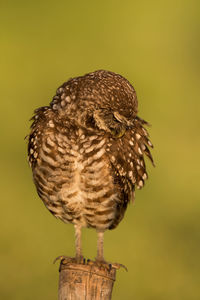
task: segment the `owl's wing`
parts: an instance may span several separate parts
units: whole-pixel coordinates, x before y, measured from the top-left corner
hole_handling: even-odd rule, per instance
[[[146,170],[144,155],[146,155],[151,161],[154,166],[153,159],[148,147],[153,147],[152,143],[150,142],[148,133],[144,126],[149,124],[142,119],[136,116],[130,121],[118,113],[116,112],[111,112],[103,110],[95,111],[93,116],[97,127],[102,130],[108,133],[109,137],[108,140],[109,140],[107,149],[111,164],[116,171],[120,176],[125,178],[129,181],[131,185],[135,186],[136,184],[137,188],[143,188],[144,182],[148,176]]]
[[[150,142],[148,133],[144,126],[149,124],[135,115],[132,120],[126,118],[117,112],[102,109],[100,110],[94,111],[93,116],[94,123],[94,128],[97,128],[105,133],[107,137],[107,146],[106,150],[109,158],[111,168],[111,172],[114,179],[115,186],[119,194],[119,201],[116,217],[110,228],[111,229],[116,227],[123,217],[126,210],[127,205],[131,200],[134,201],[134,192],[136,186],[140,190],[143,186],[145,181],[148,177],[144,159],[145,154],[151,161],[154,166],[153,159],[149,150],[149,147],[153,147],[152,143]]]
[[[148,147],[153,147],[153,146],[149,139],[147,130],[142,125],[148,123],[137,117],[134,120],[133,125],[128,127],[125,132],[121,138],[112,138],[111,153],[114,153],[114,157],[111,156],[111,161],[120,174],[122,176],[126,176],[127,179],[131,181],[132,184],[137,186],[137,188],[141,188],[144,184],[144,182],[148,177],[147,173],[144,158],[145,154],[151,161],[154,166],[153,159]]]
[[[52,124],[52,120],[54,119],[52,110],[47,106],[45,106],[39,108],[34,111],[34,115],[31,119],[32,122],[30,135],[28,137],[29,142],[28,143],[28,151],[29,163],[32,168],[34,168],[37,162],[40,147],[42,143],[42,140],[46,134],[46,131],[51,130]]]
[[[147,173],[144,158],[145,154],[151,161],[154,166],[153,159],[149,150],[147,146],[153,147],[148,137],[148,134],[146,130],[143,126],[146,122],[141,119],[137,117],[134,121],[134,125],[130,127],[127,127],[125,131],[121,137],[116,137],[110,136],[107,150],[109,157],[114,176],[115,181],[121,189],[121,202],[118,206],[118,212],[116,216],[115,220],[110,229],[112,229],[116,227],[123,217],[128,203],[131,201],[134,201],[134,191],[136,186],[140,190],[143,186],[145,181],[148,177]]]

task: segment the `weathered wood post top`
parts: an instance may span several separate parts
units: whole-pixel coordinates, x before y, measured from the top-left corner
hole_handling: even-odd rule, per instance
[[[61,260],[60,267],[58,299],[61,300],[110,300],[112,295],[112,291],[114,283],[116,276],[116,268],[112,266],[110,270],[105,268],[101,268],[94,264],[86,264],[68,263],[67,264],[65,260]]]

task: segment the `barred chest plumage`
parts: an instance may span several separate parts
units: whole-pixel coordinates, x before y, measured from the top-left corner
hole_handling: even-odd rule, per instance
[[[113,177],[111,173],[110,166],[106,152],[106,146],[107,142],[106,138],[101,135],[86,134],[82,129],[70,129],[70,140],[66,135],[55,130],[53,121],[50,122],[52,128],[42,136],[40,145],[36,142],[37,147],[39,147],[37,162],[33,170],[33,176],[39,194],[48,209],[58,218],[65,222],[69,222],[83,226],[106,229],[112,225],[116,216],[116,212],[119,200],[119,196],[117,190],[114,185]]]

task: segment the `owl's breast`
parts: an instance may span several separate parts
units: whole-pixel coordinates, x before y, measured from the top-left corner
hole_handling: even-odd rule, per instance
[[[106,229],[110,227],[116,214],[118,199],[118,193],[115,187],[110,163],[106,152],[107,142],[106,136],[95,134],[89,134],[80,129],[70,132],[70,136],[60,133],[55,134],[51,133],[45,134],[42,141],[36,165],[33,171],[35,184],[39,195],[49,210],[58,218],[64,221],[83,226]]]

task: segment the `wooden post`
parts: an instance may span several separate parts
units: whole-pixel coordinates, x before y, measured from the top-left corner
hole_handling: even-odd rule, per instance
[[[61,300],[110,300],[112,295],[112,291],[114,283],[116,276],[116,268],[112,267],[110,271],[104,268],[101,268],[94,264],[85,264],[67,263],[64,259],[60,263],[60,267],[58,299]]]

